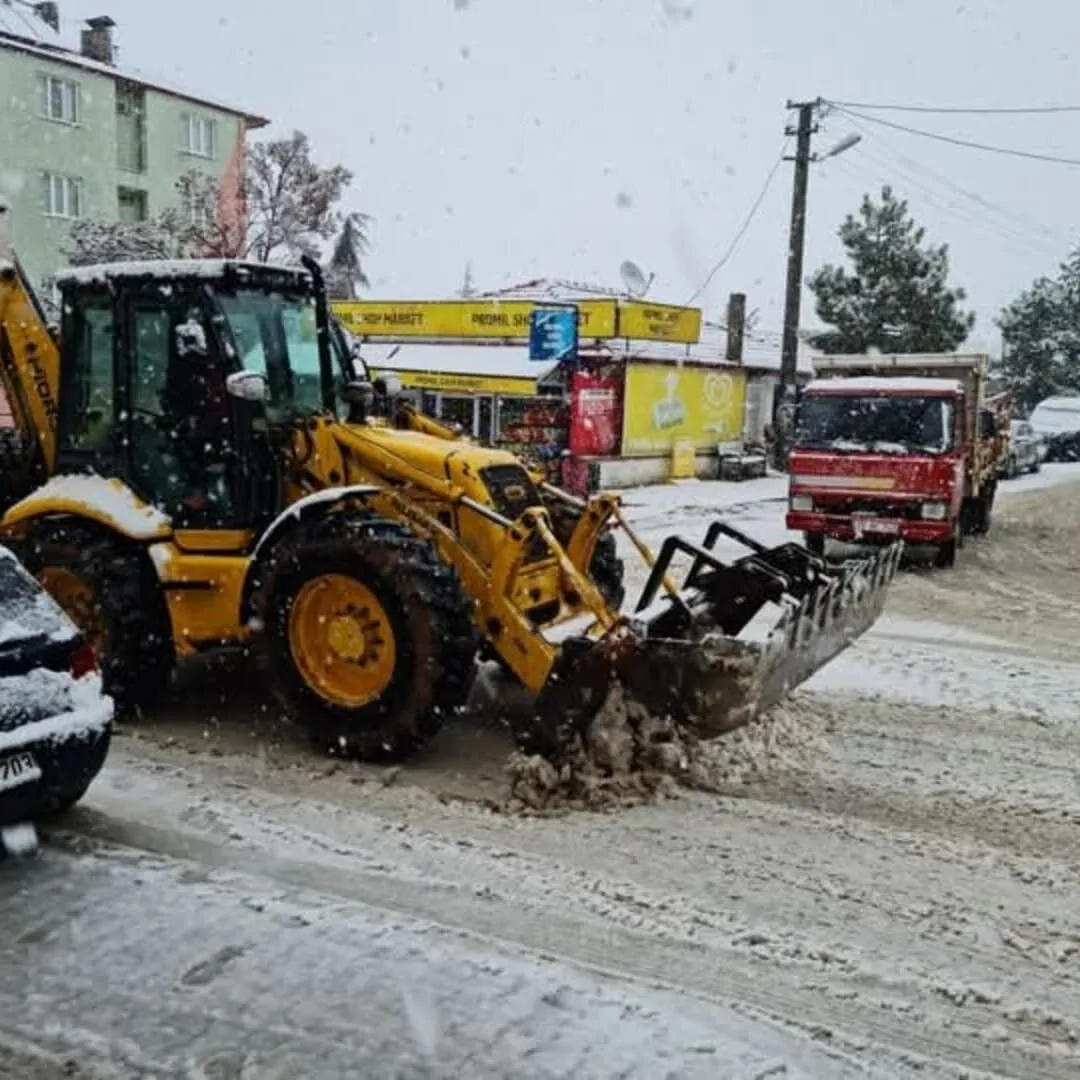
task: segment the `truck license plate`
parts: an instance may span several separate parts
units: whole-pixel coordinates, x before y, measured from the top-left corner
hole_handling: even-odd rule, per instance
[[[27,783],[33,782],[40,779],[42,775],[41,769],[30,752],[22,752],[0,758],[0,792],[9,790]]]
[[[898,533],[900,527],[898,522],[870,517],[864,517],[854,516],[853,521],[854,528],[857,534],[862,533],[873,534],[894,535]]]

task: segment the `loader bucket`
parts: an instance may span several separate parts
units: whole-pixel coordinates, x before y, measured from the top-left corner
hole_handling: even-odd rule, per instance
[[[702,546],[674,536],[665,541],[635,614],[597,641],[581,638],[566,642],[537,704],[534,726],[538,752],[557,757],[579,735],[583,735],[616,681],[622,684],[625,699],[644,708],[650,716],[670,720],[695,738],[711,739],[742,726],[782,700],[872,626],[881,613],[904,546],[900,541],[869,557],[832,568],[795,543],[767,549],[725,523],[712,524]],[[682,554],[691,564],[677,597],[657,595],[675,557]],[[729,564],[718,558],[714,546],[723,535],[749,548],[750,554]],[[770,603],[779,608],[779,615],[756,635],[741,636]]]

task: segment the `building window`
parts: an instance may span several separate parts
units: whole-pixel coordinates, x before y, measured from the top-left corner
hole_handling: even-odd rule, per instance
[[[42,177],[43,183],[43,209],[46,216],[64,218],[80,218],[83,213],[83,185],[81,179],[53,173],[44,173]]]
[[[75,81],[46,74],[38,74],[37,82],[39,114],[44,118],[59,122],[75,125],[80,122],[81,105],[79,84]]]
[[[116,91],[118,167],[126,172],[141,173],[146,172],[146,119],[145,92],[142,88],[130,84],[118,83]]]
[[[196,191],[195,193],[188,192],[183,195],[183,207],[185,219],[189,225],[198,230],[205,231],[213,228],[215,221],[215,209],[205,192]]]
[[[121,223],[132,224],[146,221],[148,217],[148,200],[146,191],[131,188],[119,187],[118,192],[118,216]]]
[[[206,158],[215,158],[217,145],[217,125],[215,120],[188,113],[181,115],[181,150],[186,153]]]

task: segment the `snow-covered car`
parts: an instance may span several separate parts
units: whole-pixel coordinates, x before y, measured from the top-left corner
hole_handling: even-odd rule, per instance
[[[1045,399],[1036,406],[1029,419],[1032,429],[1045,445],[1044,459],[1048,461],[1080,461],[1080,395],[1063,395]]]
[[[1034,431],[1030,423],[1022,420],[1012,420],[1010,424],[1009,447],[1008,453],[1002,462],[1000,475],[1006,478],[1013,478],[1027,472],[1036,473],[1040,470],[1043,456],[1042,440]]]
[[[102,769],[108,752],[114,709],[112,698],[104,694],[95,656],[72,621],[7,549],[0,545],[0,829],[35,821],[77,804]]]

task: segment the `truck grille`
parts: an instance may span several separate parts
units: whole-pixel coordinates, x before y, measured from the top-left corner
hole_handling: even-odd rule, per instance
[[[898,502],[864,497],[821,500],[815,497],[815,509],[823,513],[840,514],[860,514],[919,521],[921,517],[921,502],[917,501]]]

